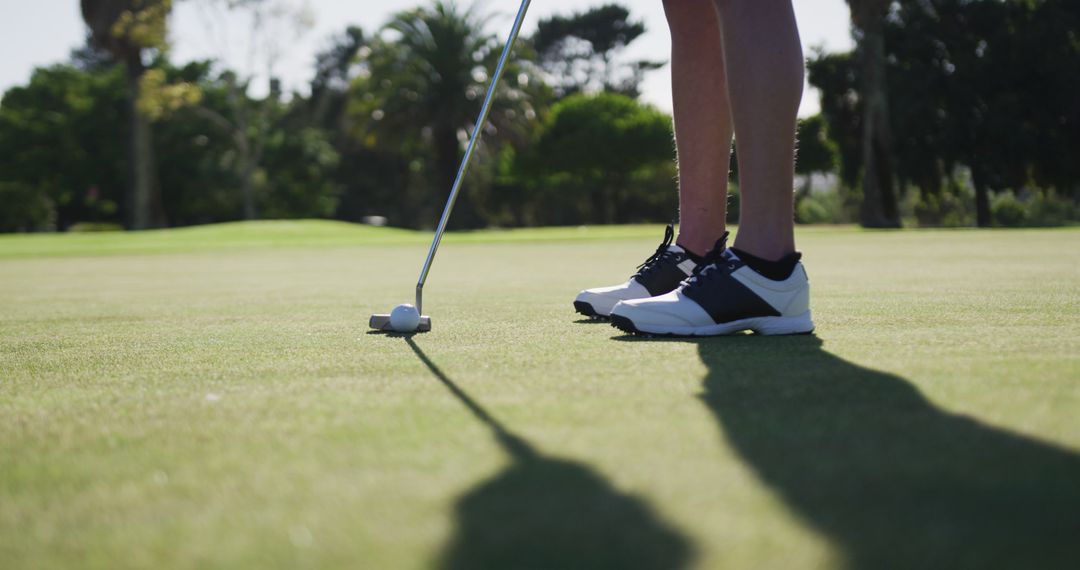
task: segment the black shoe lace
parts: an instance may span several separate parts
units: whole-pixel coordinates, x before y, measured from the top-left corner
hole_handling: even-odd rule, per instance
[[[641,264],[637,268],[638,270],[634,277],[645,277],[654,271],[665,257],[673,255],[669,250],[669,246],[674,242],[674,227],[670,224],[666,226],[664,239],[655,252]]]
[[[707,252],[690,276],[683,283],[687,285],[691,285],[699,283],[703,280],[710,280],[729,271],[734,268],[734,263],[723,255],[727,248],[726,243],[729,233],[725,232],[716,242],[713,248]]]

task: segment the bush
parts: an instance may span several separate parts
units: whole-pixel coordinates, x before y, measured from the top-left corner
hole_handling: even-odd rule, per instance
[[[120,224],[108,223],[80,222],[72,225],[67,228],[67,232],[82,233],[89,233],[123,231],[124,227]]]
[[[51,200],[41,191],[26,184],[15,182],[0,182],[0,212],[0,232],[30,231],[48,229],[55,216],[55,211]]]
[[[1027,210],[1027,225],[1035,227],[1046,227],[1066,225],[1070,222],[1080,221],[1080,209],[1075,202],[1059,195],[1051,189],[1037,194],[1030,200]]]
[[[500,187],[517,186],[519,198],[495,200],[489,210],[488,222],[504,223],[513,217],[526,223],[561,225],[587,223],[634,223],[646,221],[668,221],[674,216],[677,196],[674,179],[671,117],[667,114],[624,95],[603,93],[595,95],[572,95],[556,103],[542,124],[533,144],[510,157],[504,156],[497,176]]]
[[[795,222],[801,224],[833,224],[846,223],[850,221],[846,211],[844,200],[838,190],[832,190],[805,193],[797,199],[795,207]]]
[[[909,193],[910,197],[910,211],[920,227],[969,227],[975,224],[974,201],[974,191],[962,185],[950,184],[951,188],[947,188],[942,194],[923,196],[916,192]]]
[[[1053,227],[1065,225],[1080,218],[1080,210],[1074,202],[1057,194],[1052,190],[1044,191],[1023,191],[1019,197],[1012,191],[999,192],[991,201],[991,211],[994,225],[1000,227]]]
[[[1024,226],[1027,220],[1028,213],[1025,205],[1010,191],[997,194],[991,204],[991,212],[994,225],[1001,227],[1020,227]]]

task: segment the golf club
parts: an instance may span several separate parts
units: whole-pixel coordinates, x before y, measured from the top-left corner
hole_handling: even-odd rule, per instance
[[[368,322],[371,329],[390,332],[427,332],[431,330],[431,318],[422,314],[422,300],[423,288],[466,174],[473,152],[479,140],[496,94],[498,84],[518,36],[530,4],[532,0],[522,0],[511,31],[493,75],[478,117],[459,167],[457,174],[440,219],[416,286],[415,295],[415,306],[407,304],[397,305],[390,314],[373,314]]]

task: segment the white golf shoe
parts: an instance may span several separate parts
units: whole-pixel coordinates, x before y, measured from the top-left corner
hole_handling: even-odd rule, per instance
[[[709,336],[731,334],[748,330],[763,335],[807,334],[814,330],[809,303],[809,282],[798,252],[793,254],[794,268],[789,276],[781,280],[769,279],[751,269],[731,249],[725,249],[720,244],[710,252],[694,274],[671,292],[648,298],[624,300],[615,305],[610,314],[613,326],[631,334],[671,336]]]
[[[664,240],[653,255],[638,267],[638,271],[625,283],[613,286],[588,289],[581,291],[574,301],[574,308],[578,313],[591,317],[607,317],[618,302],[654,297],[671,291],[692,274],[697,265],[682,247],[673,244],[674,230],[670,224],[666,229]]]

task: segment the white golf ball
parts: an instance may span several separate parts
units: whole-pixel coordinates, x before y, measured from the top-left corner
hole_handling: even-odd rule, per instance
[[[417,330],[420,322],[420,315],[416,307],[410,304],[402,304],[395,307],[390,314],[390,326],[396,332],[412,332]]]

